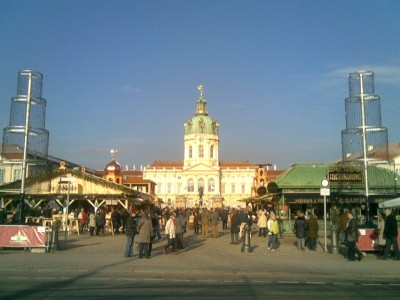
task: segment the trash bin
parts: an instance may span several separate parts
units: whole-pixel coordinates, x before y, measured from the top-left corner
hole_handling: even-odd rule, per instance
[[[244,227],[243,232],[244,230],[244,236],[243,245],[241,249],[241,252],[247,253],[251,253],[252,251],[251,245],[250,242],[250,232],[251,228],[246,224]]]

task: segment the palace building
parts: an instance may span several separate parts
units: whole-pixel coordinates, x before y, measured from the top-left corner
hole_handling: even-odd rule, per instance
[[[255,195],[254,179],[258,169],[258,165],[247,162],[221,162],[219,155],[219,122],[208,115],[207,104],[203,94],[203,87],[199,86],[200,95],[197,101],[195,115],[184,123],[184,158],[182,162],[161,162],[157,161],[143,169],[143,177],[156,183],[155,195],[166,204],[179,207],[192,207],[198,205],[204,205],[208,207],[231,206],[238,206],[237,200]],[[265,172],[280,172],[278,171],[269,171]]]

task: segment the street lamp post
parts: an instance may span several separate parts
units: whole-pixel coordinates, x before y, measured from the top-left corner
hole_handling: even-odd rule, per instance
[[[320,196],[321,194],[324,198],[324,251],[327,252],[327,205],[326,196],[329,196],[330,194],[329,181],[326,179],[322,179],[321,183]]]
[[[360,80],[360,88],[361,110],[362,131],[363,153],[364,170],[365,186],[366,208],[367,212],[366,221],[366,224],[370,224],[371,222],[370,214],[369,195],[368,169],[367,152],[367,138],[366,117],[365,106],[364,91],[363,74],[361,73],[359,78]]]
[[[29,142],[30,126],[29,128],[30,122],[31,96],[32,92],[32,73],[28,73],[28,84],[26,102],[27,102],[26,107],[25,129],[24,132],[24,142],[23,157],[22,168],[21,189],[20,193],[21,197],[20,218],[20,224],[24,224],[25,222],[25,183],[27,171],[27,154]]]

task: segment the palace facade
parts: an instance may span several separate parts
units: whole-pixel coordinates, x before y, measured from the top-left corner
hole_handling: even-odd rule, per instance
[[[195,115],[184,123],[184,157],[182,162],[161,162],[157,161],[143,169],[143,177],[156,183],[156,195],[165,205],[183,207],[192,207],[198,205],[204,205],[208,207],[229,206],[237,207],[240,203],[236,201],[256,194],[257,182],[254,181],[259,165],[248,162],[221,162],[219,155],[219,122],[208,115],[207,102],[203,96],[203,88],[199,85],[200,96],[197,101]],[[275,170],[265,172],[280,173]]]

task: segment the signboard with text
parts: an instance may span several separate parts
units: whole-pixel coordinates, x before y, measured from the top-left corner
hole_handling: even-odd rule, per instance
[[[327,179],[332,183],[362,183],[363,181],[363,174],[361,171],[349,166],[339,166],[327,172],[329,173],[328,174]]]

